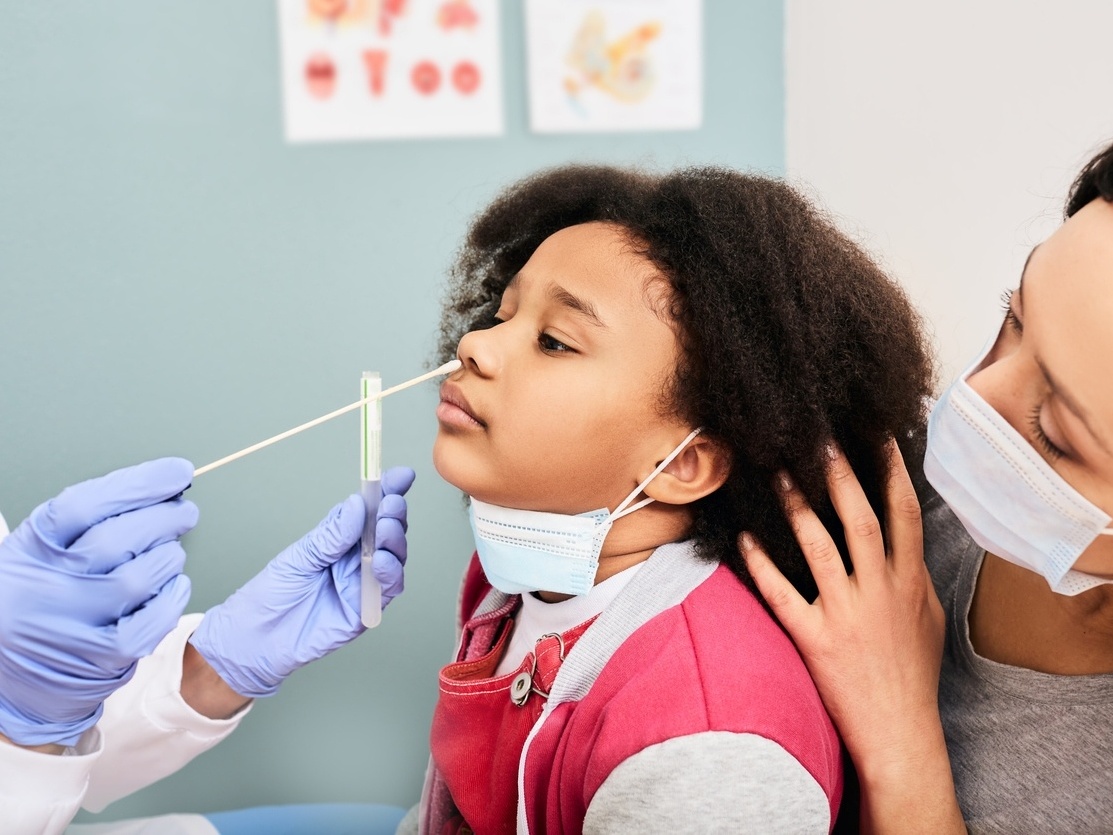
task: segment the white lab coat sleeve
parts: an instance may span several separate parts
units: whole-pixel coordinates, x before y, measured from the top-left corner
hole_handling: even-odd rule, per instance
[[[0,820],[3,824],[3,831],[15,835],[55,835],[62,832],[77,811],[87,788],[90,774],[102,751],[102,739],[98,728],[94,727],[82,735],[77,745],[61,756],[35,752],[14,745],[0,744]]]
[[[82,803],[92,811],[99,811],[113,801],[169,775],[228,736],[236,728],[251,706],[227,720],[211,720],[193,711],[180,696],[182,661],[186,641],[200,622],[202,614],[184,616],[150,656],[139,661],[134,677],[107,700],[100,723],[83,734],[76,745],[61,756],[37,752],[0,742],[0,831],[9,835],[57,835],[64,831]],[[0,514],[0,541],[10,532]]]
[[[97,813],[112,802],[171,774],[230,735],[250,709],[250,705],[229,720],[213,720],[196,713],[181,697],[182,660],[186,642],[201,620],[202,614],[184,615],[176,629],[163,639],[152,655],[140,661],[134,679],[106,700],[103,716],[98,726],[103,739],[103,751],[93,767],[84,803],[86,809]]]
[[[211,720],[193,711],[179,695],[184,645],[203,616],[187,614],[149,657],[140,660],[134,677],[107,700],[100,722],[80,737],[77,745],[59,756],[32,751],[0,742],[0,830],[7,835],[57,835],[63,831],[81,805],[96,813],[115,800],[165,777],[230,735],[249,708],[227,720]]]

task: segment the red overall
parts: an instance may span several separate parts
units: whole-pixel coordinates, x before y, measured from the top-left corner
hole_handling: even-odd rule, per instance
[[[538,719],[562,661],[594,618],[562,634],[544,635],[515,671],[493,677],[510,637],[519,600],[514,596],[506,605],[471,624],[464,632],[460,659],[440,671],[440,694],[431,725],[431,756],[444,782],[439,788],[450,795],[451,805],[442,797],[432,808],[457,810],[442,821],[431,821],[427,831],[441,835],[515,833],[516,827],[519,764],[526,739]]]

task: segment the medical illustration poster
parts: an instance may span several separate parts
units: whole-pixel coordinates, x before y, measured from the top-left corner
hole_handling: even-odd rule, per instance
[[[286,139],[291,142],[424,137],[497,136],[503,132],[503,105],[499,43],[498,0],[278,0],[278,6]]]
[[[534,132],[565,132],[698,129],[702,119],[702,4],[700,0],[526,0],[530,125]]]

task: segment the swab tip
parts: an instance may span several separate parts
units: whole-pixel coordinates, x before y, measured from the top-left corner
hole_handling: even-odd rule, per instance
[[[445,363],[437,369],[438,371],[446,374],[455,372],[462,367],[462,361],[458,359],[454,359]]]

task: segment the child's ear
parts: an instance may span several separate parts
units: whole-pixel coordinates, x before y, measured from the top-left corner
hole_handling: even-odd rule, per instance
[[[700,435],[689,443],[664,470],[645,487],[644,493],[660,502],[677,505],[689,504],[712,493],[724,484],[729,475],[731,460],[729,450],[721,443],[713,439]]]

